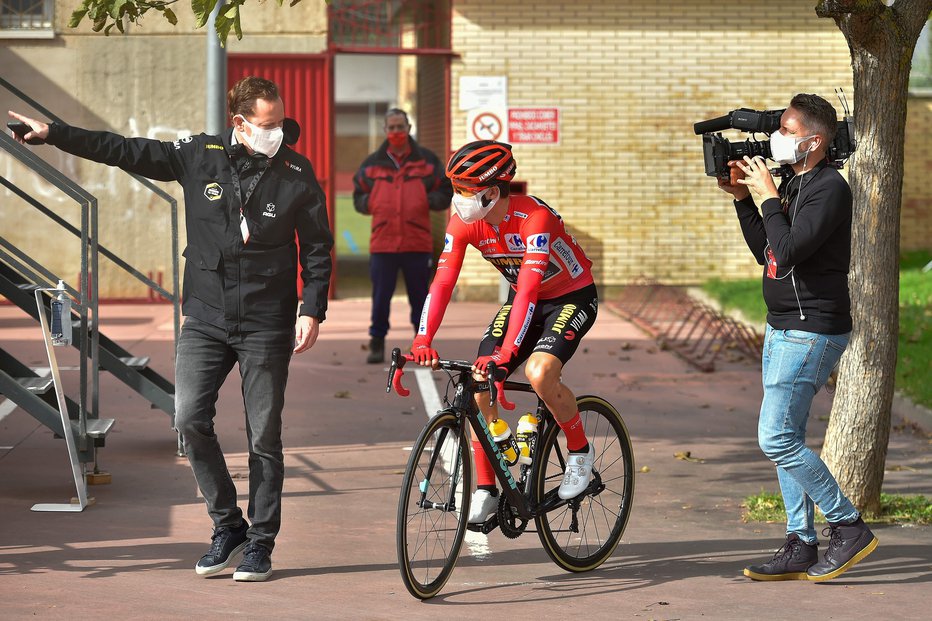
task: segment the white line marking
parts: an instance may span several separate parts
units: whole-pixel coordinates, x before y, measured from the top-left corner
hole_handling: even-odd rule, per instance
[[[420,394],[424,403],[428,418],[432,417],[443,407],[431,371],[426,368],[416,368],[415,374]],[[478,560],[483,560],[489,558],[491,554],[491,549],[488,544],[488,535],[473,531],[467,531],[464,540],[472,556]],[[446,450],[442,456],[444,467],[449,473],[452,469],[451,456]],[[462,491],[459,491],[457,495],[461,497]]]

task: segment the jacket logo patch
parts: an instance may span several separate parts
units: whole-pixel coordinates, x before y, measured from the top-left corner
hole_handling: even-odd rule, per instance
[[[284,163],[286,167],[287,167],[298,172],[303,172],[301,167],[297,166],[286,160]]]
[[[272,218],[276,217],[275,211],[276,207],[274,203],[268,203],[265,210],[262,215],[266,217]]]
[[[221,186],[216,182],[212,182],[205,186],[204,194],[207,199],[211,201],[219,200],[222,196],[223,190]]]
[[[217,144],[206,144],[205,147],[208,150],[224,150],[224,146]]]

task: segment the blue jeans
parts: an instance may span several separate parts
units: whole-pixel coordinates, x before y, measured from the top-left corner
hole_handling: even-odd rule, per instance
[[[402,252],[398,253],[371,253],[369,266],[372,285],[372,299],[371,322],[369,333],[370,337],[385,338],[391,325],[389,321],[391,300],[395,290],[399,270],[403,272],[410,308],[410,321],[416,333],[424,303],[428,292],[431,276],[432,252]]]
[[[294,344],[294,330],[252,332],[229,335],[223,329],[190,317],[185,322],[178,341],[176,365],[175,427],[182,435],[187,456],[215,527],[239,527],[243,514],[237,503],[237,493],[213,427],[219,390],[236,362],[241,376],[249,455],[249,497],[247,515],[251,524],[247,533],[250,541],[272,550],[281,522],[281,499],[284,475],[284,463],[281,437],[282,413],[289,364]]]
[[[787,514],[787,534],[795,533],[805,542],[814,543],[817,537],[814,525],[814,503],[818,505],[829,522],[845,522],[856,519],[859,513],[842,492],[833,476],[820,458],[805,445],[806,427],[813,397],[825,383],[847,346],[849,334],[826,335],[796,330],[779,330],[767,325],[762,360],[762,373],[764,393],[759,420],[758,438],[761,449],[775,464]]]

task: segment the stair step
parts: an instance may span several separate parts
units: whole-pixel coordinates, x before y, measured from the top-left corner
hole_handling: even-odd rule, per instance
[[[50,377],[20,377],[15,379],[20,385],[31,393],[41,395],[49,391],[53,384],[53,379]]]
[[[150,359],[147,355],[142,357],[120,357],[119,360],[129,367],[133,369],[140,370],[145,368],[148,366]]]
[[[100,419],[93,419],[87,420],[86,427],[87,435],[92,438],[105,438],[115,423],[115,419],[107,418],[102,418]]]
[[[40,288],[40,286],[32,283],[20,283],[16,285],[20,290],[25,291],[34,291]]]

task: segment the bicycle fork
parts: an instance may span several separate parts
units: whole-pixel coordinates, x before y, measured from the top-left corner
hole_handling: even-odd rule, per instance
[[[449,428],[443,428],[439,432],[435,441],[427,471],[424,478],[419,483],[420,498],[416,504],[422,509],[433,509],[448,512],[456,511],[456,483],[459,479],[461,462],[459,453],[461,449],[459,441],[450,444],[451,451],[445,450],[445,441],[449,432]],[[443,503],[434,502],[427,500],[432,474],[437,467],[449,472],[451,484],[447,501]]]

